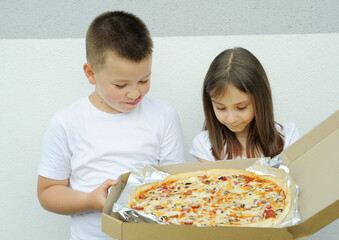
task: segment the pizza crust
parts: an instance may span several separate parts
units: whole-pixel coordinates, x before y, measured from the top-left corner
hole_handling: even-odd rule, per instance
[[[128,203],[127,204],[128,207],[131,208],[134,198],[135,199],[143,192],[149,190],[158,186],[159,184],[159,182],[152,182],[154,183],[150,183],[142,185],[137,188],[130,194]]]
[[[199,170],[197,171],[190,172],[186,172],[175,174],[171,174],[173,175],[168,176],[161,181],[160,184],[165,184],[169,183],[173,181],[176,181],[193,177],[197,177],[199,176],[206,175],[206,171],[204,170]]]
[[[209,176],[213,175],[228,176],[238,175],[242,175],[250,177],[254,177],[255,175],[251,172],[245,170],[239,169],[211,169],[207,170],[207,175]]]
[[[285,182],[281,179],[270,175],[263,175],[259,177],[262,179],[266,179],[276,184],[284,191],[285,195],[284,204],[284,208],[283,210],[278,217],[273,220],[273,225],[276,226],[283,222],[283,221],[288,214],[290,210],[291,206],[292,199],[291,198],[291,192],[289,188]]]

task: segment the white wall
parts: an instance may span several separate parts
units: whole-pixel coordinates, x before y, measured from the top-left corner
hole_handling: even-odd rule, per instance
[[[84,39],[29,40],[0,40],[0,70],[1,75],[0,96],[0,157],[1,161],[0,180],[1,198],[0,239],[25,239],[29,240],[50,239],[48,240],[65,239],[69,236],[69,217],[60,216],[46,211],[41,208],[36,197],[36,175],[44,132],[53,113],[57,110],[90,93],[93,89],[83,74],[82,66],[85,62]],[[315,34],[313,35],[268,35],[234,36],[178,37],[153,38],[155,45],[153,62],[152,85],[150,95],[167,101],[177,109],[183,125],[185,149],[188,152],[192,139],[202,128],[203,118],[201,99],[201,88],[204,76],[212,59],[224,49],[239,46],[247,48],[258,57],[266,70],[272,86],[275,108],[276,120],[283,122],[295,122],[302,136],[339,108],[339,67],[339,34]],[[308,239],[336,239],[339,233],[338,220]],[[187,161],[195,160],[186,154]]]

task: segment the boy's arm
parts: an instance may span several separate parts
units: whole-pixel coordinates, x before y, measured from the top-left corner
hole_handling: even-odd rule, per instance
[[[60,214],[71,215],[79,213],[93,210],[102,211],[104,204],[108,194],[108,190],[112,185],[116,185],[118,181],[110,179],[107,180],[95,190],[89,193],[81,192],[73,190],[69,188],[69,179],[61,180],[56,180],[38,176],[38,183],[37,190],[38,198],[42,207],[49,211],[51,211]]]

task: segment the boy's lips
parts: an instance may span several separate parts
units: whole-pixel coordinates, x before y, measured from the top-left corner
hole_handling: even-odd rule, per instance
[[[134,105],[138,104],[141,100],[142,99],[140,95],[137,99],[131,102],[126,102],[126,104],[130,105]]]

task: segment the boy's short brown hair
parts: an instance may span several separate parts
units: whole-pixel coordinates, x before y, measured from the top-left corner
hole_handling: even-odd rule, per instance
[[[111,51],[121,57],[134,62],[138,62],[150,58],[152,54],[153,43],[148,30],[144,22],[135,15],[121,11],[116,11],[112,12],[106,12],[95,18],[89,27],[86,37],[86,53],[87,61],[94,67],[99,67],[104,64],[108,51]]]

